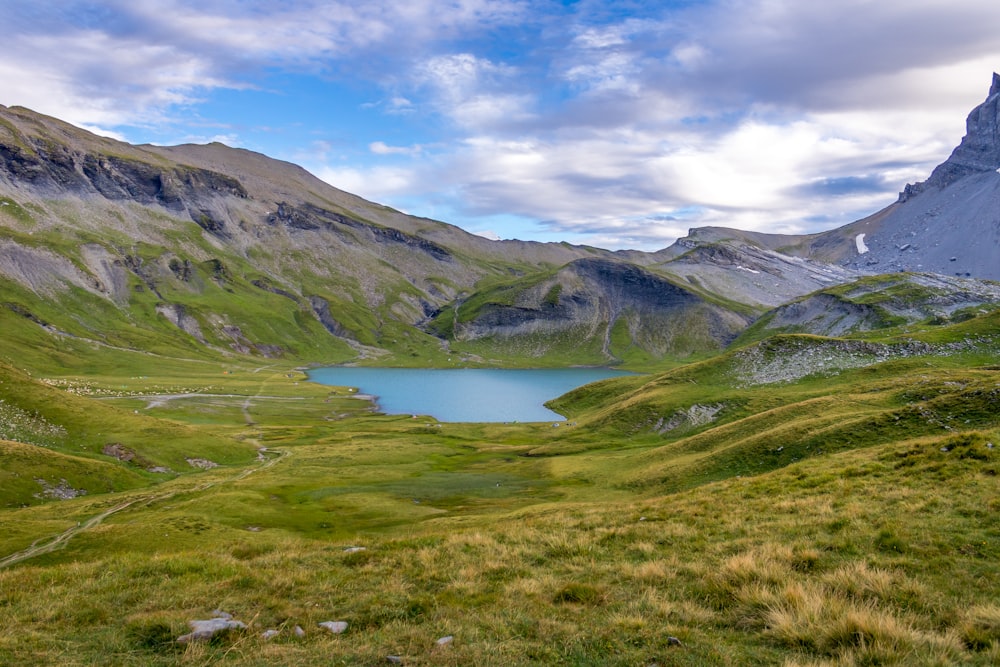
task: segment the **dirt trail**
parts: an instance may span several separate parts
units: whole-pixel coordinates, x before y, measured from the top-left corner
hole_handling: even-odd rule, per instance
[[[270,468],[292,453],[285,450],[267,450],[267,453],[278,455],[259,459],[261,463],[243,470],[228,480],[206,482],[191,488],[179,489],[175,491],[145,494],[114,506],[50,538],[41,538],[32,543],[28,548],[14,553],[0,559],[0,569],[37,556],[54,551],[65,546],[75,535],[100,525],[104,519],[137,504],[149,505],[154,502],[169,499],[179,494],[204,491],[219,484],[226,484],[244,479],[255,472]]]

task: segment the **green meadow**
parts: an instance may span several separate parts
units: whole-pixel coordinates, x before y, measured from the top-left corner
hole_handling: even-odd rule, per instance
[[[382,415],[343,389],[310,384],[298,362],[184,350],[163,338],[146,347],[52,335],[16,313],[6,312],[0,399],[0,664],[21,665],[655,665],[992,665],[1000,662],[1000,344],[1000,314],[981,313],[959,323],[885,330],[864,340],[778,335],[698,361],[580,388],[550,404],[569,419],[565,424],[441,424],[431,417]],[[192,619],[209,619],[219,609],[246,625],[201,641],[178,643]],[[318,627],[325,620],[348,623],[342,635]]]

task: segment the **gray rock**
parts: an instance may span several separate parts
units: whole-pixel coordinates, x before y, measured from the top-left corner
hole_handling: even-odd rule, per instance
[[[348,623],[343,621],[327,621],[317,624],[321,627],[326,629],[334,634],[341,634],[346,631],[348,627]]]
[[[304,637],[306,633],[302,627],[298,625],[297,624],[294,628],[294,634],[298,637]]]
[[[450,636],[445,636],[440,638],[436,641],[436,645],[440,646],[444,646],[448,645],[452,643],[455,637],[448,635]]]
[[[266,641],[280,634],[280,631],[275,629],[268,629],[262,633],[261,637]]]
[[[206,620],[193,620],[189,621],[189,625],[192,629],[191,633],[179,637],[176,641],[182,643],[188,643],[194,641],[199,641],[208,640],[217,634],[225,631],[237,629],[245,629],[246,625],[239,621],[233,620],[229,618],[218,617]]]

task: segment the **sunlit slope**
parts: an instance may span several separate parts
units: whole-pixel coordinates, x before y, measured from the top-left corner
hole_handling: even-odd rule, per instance
[[[549,404],[568,415],[576,425],[558,438],[534,448],[531,455],[552,456],[588,451],[610,462],[599,474],[615,485],[658,492],[671,492],[726,478],[761,474],[805,459],[912,439],[978,431],[1000,426],[1000,334],[1000,314],[982,315],[957,325],[928,327],[923,331],[881,341],[850,340],[797,335],[776,336],[706,361],[654,376],[611,380],[579,389]]]
[[[6,507],[34,504],[83,495],[94,495],[147,485],[200,469],[198,464],[225,465],[252,461],[256,454],[255,447],[215,430],[123,410],[107,404],[94,395],[105,392],[93,391],[87,383],[61,379],[39,380],[0,362],[0,494],[0,504]]]

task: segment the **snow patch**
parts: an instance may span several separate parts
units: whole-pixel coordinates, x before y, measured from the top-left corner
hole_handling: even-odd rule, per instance
[[[863,254],[867,253],[869,250],[868,246],[865,244],[864,239],[866,235],[865,233],[861,233],[856,236],[855,241],[858,253]]]

